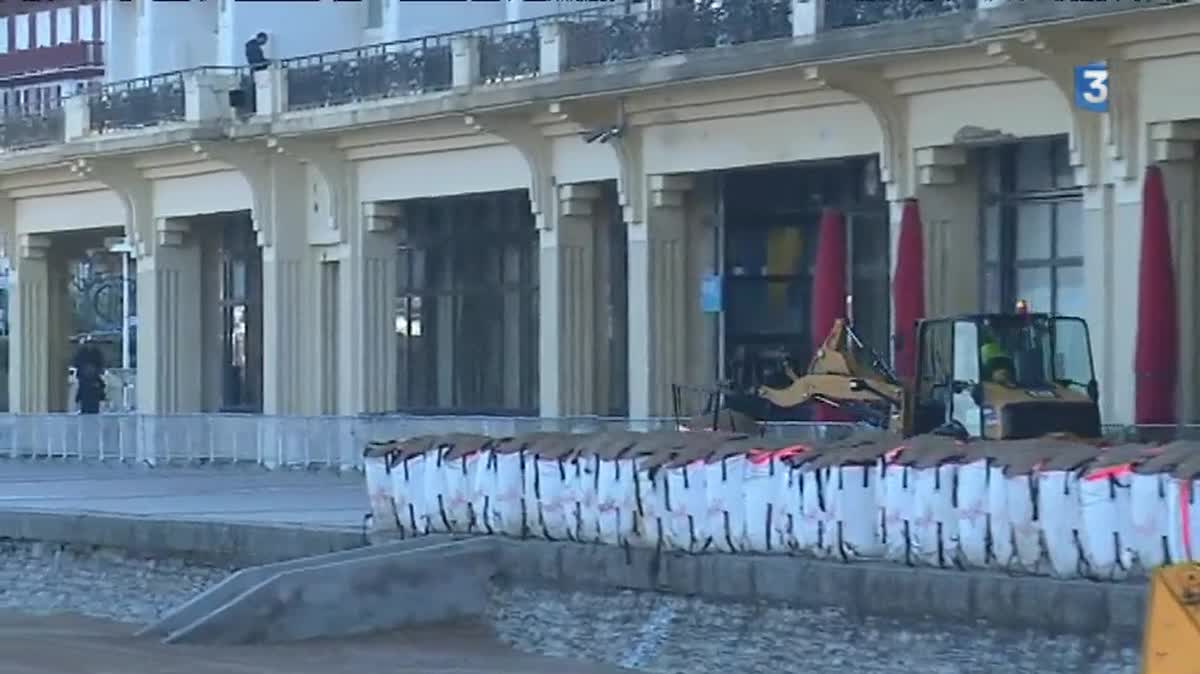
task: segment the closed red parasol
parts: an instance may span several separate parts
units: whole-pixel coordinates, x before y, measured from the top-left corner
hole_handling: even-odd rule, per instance
[[[899,378],[906,379],[914,376],[916,363],[916,338],[915,323],[925,315],[923,248],[923,233],[917,199],[907,199],[904,204],[900,225],[896,267],[892,286],[895,324],[894,357],[894,368]]]
[[[846,317],[847,282],[846,278],[847,258],[847,237],[844,217],[838,209],[824,208],[819,229],[813,283],[811,320],[812,349],[814,353],[820,348],[836,319]],[[812,419],[819,421],[850,421],[850,416],[825,405],[817,405]]]
[[[1162,174],[1158,166],[1148,166],[1143,187],[1143,218],[1139,280],[1138,314],[1136,350],[1134,367],[1135,381],[1135,424],[1176,424],[1176,380],[1178,364],[1178,335],[1175,280],[1173,270],[1167,204]]]

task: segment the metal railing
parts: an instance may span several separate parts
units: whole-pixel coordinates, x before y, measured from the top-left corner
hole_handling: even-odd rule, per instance
[[[485,27],[471,33],[478,40],[479,68],[479,80],[485,84],[499,83],[539,76],[541,72],[541,37],[539,29],[540,19],[535,19]]]
[[[28,110],[5,111],[4,115],[0,122],[0,148],[11,151],[56,145],[65,142],[65,113],[60,103],[48,109],[32,111]]]
[[[793,33],[790,0],[727,0],[718,4],[709,2],[695,3],[691,2],[657,9],[632,9],[627,4],[624,12],[616,12],[610,7],[592,9],[557,18],[570,24],[570,40],[567,47],[567,69],[576,69],[666,55],[674,53],[790,37]]]
[[[149,463],[153,465],[184,463],[247,463],[269,467],[322,467],[353,471],[362,468],[362,452],[367,442],[391,440],[427,434],[470,433],[502,437],[539,431],[576,432],[673,430],[678,427],[674,418],[635,419],[603,417],[577,417],[555,418],[380,415],[307,417],[228,414],[202,414],[161,416],[130,414],[50,414],[42,415],[0,415],[0,459],[58,459]],[[764,425],[766,437],[803,442],[840,439],[863,427],[847,423],[774,422]],[[1200,440],[1200,425],[1137,428],[1114,425],[1105,429],[1111,442],[1165,442],[1177,439]]]
[[[660,430],[677,428],[674,418],[636,419],[592,417],[557,418],[378,415],[325,417],[295,417],[229,414],[204,414],[161,416],[130,414],[48,414],[44,415],[0,415],[0,458],[134,462],[154,464],[189,463],[248,463],[271,467],[326,467],[351,471],[362,467],[362,451],[367,442],[410,437],[423,434],[468,433],[502,436],[541,431],[592,432],[611,430]],[[771,424],[767,436],[793,438],[799,441],[835,437],[851,432],[852,424]]]
[[[450,89],[453,82],[453,56],[450,41],[451,35],[447,34],[373,45],[281,60],[280,66],[285,70],[288,111],[326,107],[385,98],[401,97]]]
[[[117,130],[138,129],[174,121],[184,121],[186,112],[184,71],[168,73],[105,84],[93,88],[87,92],[90,128],[95,133],[105,133]]]
[[[829,30],[908,20],[976,9],[977,0],[841,0],[826,2],[823,29]]]

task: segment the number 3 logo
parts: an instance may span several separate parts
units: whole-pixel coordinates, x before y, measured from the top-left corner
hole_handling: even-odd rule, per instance
[[[1084,100],[1090,104],[1101,104],[1107,101],[1109,92],[1108,85],[1108,73],[1106,69],[1087,69],[1082,71],[1082,77],[1086,81],[1087,85],[1086,89],[1081,92]]]

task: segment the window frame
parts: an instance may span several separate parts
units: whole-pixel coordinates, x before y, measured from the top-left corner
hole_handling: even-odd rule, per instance
[[[979,205],[980,240],[979,253],[979,304],[987,310],[1004,313],[1020,299],[1017,292],[1017,275],[1020,270],[1048,269],[1050,279],[1050,307],[1033,307],[1034,311],[1058,314],[1059,270],[1065,268],[1083,268],[1083,255],[1060,256],[1058,252],[1060,244],[1059,226],[1060,204],[1082,203],[1083,189],[1075,184],[1065,185],[1058,183],[1062,175],[1073,175],[1069,166],[1059,165],[1062,158],[1069,156],[1063,150],[1068,141],[1064,135],[1046,138],[1037,138],[983,148],[979,152],[981,168],[979,179],[980,198]],[[1017,255],[1017,236],[1019,225],[1018,206],[1031,203],[1047,204],[1052,206],[1049,224],[1050,248],[1046,257],[1020,260]],[[1053,185],[1042,189],[1019,189],[1017,185],[1018,153],[1022,142],[1044,144]],[[999,226],[997,260],[989,260],[987,242],[991,226]],[[990,272],[999,280],[999,297],[990,297],[987,281]],[[994,223],[988,221],[987,210],[997,205],[998,221]],[[998,173],[998,190],[989,189],[990,172]]]

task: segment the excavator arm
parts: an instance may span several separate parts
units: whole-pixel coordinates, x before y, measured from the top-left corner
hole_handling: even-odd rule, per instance
[[[870,354],[873,362],[868,366],[860,362],[860,355],[868,351],[844,319],[838,319],[810,362],[805,375],[798,375],[790,368],[785,368],[785,372],[791,383],[785,388],[759,387],[756,393],[778,407],[791,408],[814,400],[840,407],[863,405],[901,410],[904,404],[904,390],[890,370],[874,354]]]

